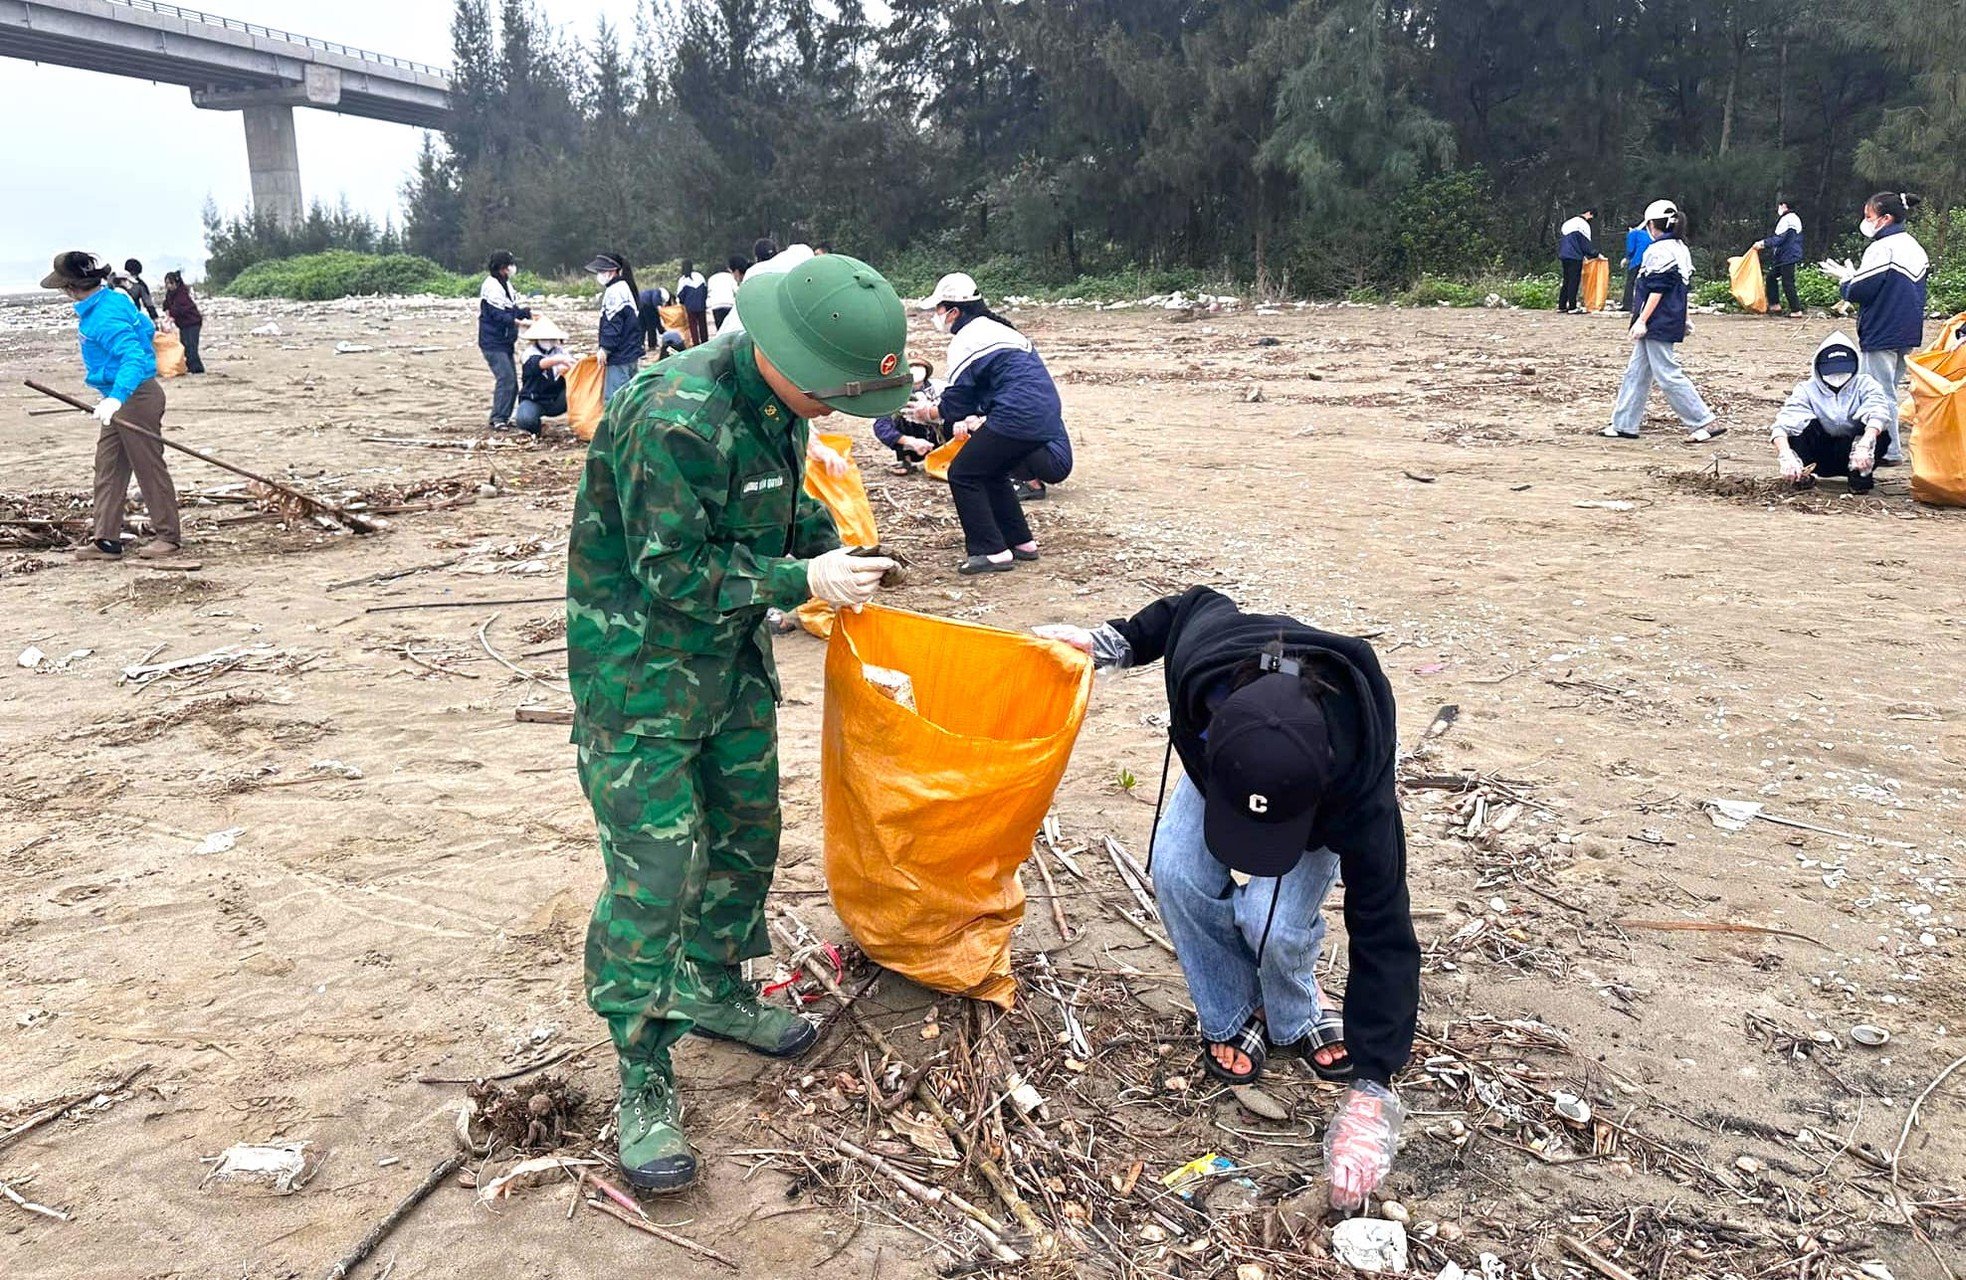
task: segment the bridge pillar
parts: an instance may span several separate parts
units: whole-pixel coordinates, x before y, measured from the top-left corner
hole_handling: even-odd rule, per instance
[[[272,217],[284,226],[291,227],[302,221],[304,211],[293,107],[285,102],[248,105],[242,109],[254,210]]]

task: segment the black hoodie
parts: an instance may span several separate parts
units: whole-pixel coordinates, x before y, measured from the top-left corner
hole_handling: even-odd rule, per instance
[[[1164,660],[1173,745],[1195,789],[1206,797],[1205,731],[1235,669],[1280,639],[1289,655],[1311,658],[1313,667],[1339,687],[1323,699],[1337,774],[1306,849],[1328,848],[1338,856],[1345,889],[1344,914],[1349,942],[1349,979],[1344,1005],[1345,1043],[1358,1077],[1387,1084],[1409,1058],[1418,1015],[1420,951],[1412,925],[1405,875],[1405,839],[1396,790],[1397,725],[1394,698],[1369,643],[1319,630],[1287,617],[1243,614],[1230,599],[1207,587],[1193,587],[1184,594],[1160,599],[1130,618],[1109,624],[1131,645],[1133,665]]]

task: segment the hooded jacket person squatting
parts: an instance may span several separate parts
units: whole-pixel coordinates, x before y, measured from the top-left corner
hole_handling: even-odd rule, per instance
[[[1079,647],[1100,667],[1131,667],[1162,660],[1170,710],[1170,751],[1180,758],[1179,777],[1156,828],[1148,862],[1159,905],[1198,1016],[1204,1070],[1231,1084],[1256,1080],[1273,1050],[1293,1049],[1325,1079],[1351,1081],[1329,1128],[1326,1153],[1334,1206],[1357,1207],[1389,1171],[1401,1112],[1390,1082],[1410,1056],[1417,1018],[1420,958],[1406,883],[1406,846],[1396,790],[1396,708],[1372,646],[1280,616],[1246,614],[1219,592],[1197,586],[1093,630],[1069,626],[1037,627],[1038,634]],[[1324,932],[1321,904],[1342,873],[1350,975],[1341,1016],[1329,1008],[1314,976]]]
[[[584,956],[587,1002],[608,1024],[620,1075],[617,1127],[620,1161],[631,1184],[646,1191],[678,1191],[697,1176],[671,1066],[671,1047],[690,1030],[784,1058],[806,1051],[817,1029],[790,1009],[762,1003],[742,964],[771,951],[762,911],[780,848],[776,715],[779,687],[765,619],[769,609],[791,610],[812,596],[844,609],[869,602],[893,560],[848,555],[826,510],[803,491],[808,419],[837,411],[871,418],[904,404],[912,381],[902,363],[906,319],[892,286],[864,262],[833,254],[742,286],[748,331],[724,336],[649,368],[610,400],[587,453],[569,542],[567,638],[578,776],[596,817],[606,880],[591,917]]]
[[[1813,357],[1811,375],[1796,384],[1776,416],[1771,434],[1782,476],[1800,488],[1813,487],[1818,476],[1847,476],[1851,493],[1869,492],[1875,485],[1874,469],[1882,457],[1896,409],[1890,396],[1874,378],[1861,371],[1857,346],[1839,330],[1824,340]]]

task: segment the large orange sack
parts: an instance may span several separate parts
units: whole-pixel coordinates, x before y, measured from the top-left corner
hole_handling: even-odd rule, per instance
[[[1585,311],[1594,312],[1603,310],[1608,300],[1609,290],[1609,266],[1608,259],[1600,257],[1586,260],[1583,265],[1581,280],[1581,300]]]
[[[569,429],[576,438],[583,441],[591,441],[597,431],[605,404],[604,395],[605,367],[599,354],[590,354],[580,358],[564,375],[567,396]]]
[[[153,346],[157,369],[157,376],[161,378],[172,378],[185,375],[188,369],[187,355],[178,334],[173,331],[158,330],[153,337]]]
[[[844,475],[835,476],[810,462],[806,465],[804,487],[807,493],[826,507],[834,519],[842,545],[850,547],[873,547],[878,545],[879,537],[862,475],[852,454],[852,439],[844,433],[814,433],[818,440],[846,459],[849,468]],[[829,638],[833,631],[835,610],[829,603],[814,599],[798,607],[794,616],[799,625],[809,633],[821,639]]]
[[[1966,507],[1966,346],[1960,343],[1961,330],[1966,330],[1966,312],[1947,321],[1932,344],[1908,358],[1907,367],[1913,430],[1910,441],[1912,473],[1910,489],[1915,500],[1934,505]]]
[[[924,459],[923,463],[925,472],[932,478],[947,482],[950,464],[965,445],[968,437],[964,436],[955,438],[931,451]]]
[[[822,766],[826,872],[834,910],[871,959],[930,988],[1011,1006],[1017,988],[1010,969],[1010,939],[1025,905],[1017,873],[1047,812],[1085,716],[1092,680],[1091,660],[1067,646],[1029,635],[868,605],[862,612],[841,614],[827,651]],[[908,674],[918,710],[907,710],[865,679],[865,663]]]
[[[1766,314],[1768,307],[1766,282],[1761,263],[1760,249],[1751,247],[1745,254],[1728,260],[1730,290],[1739,305],[1745,310],[1758,314]]]

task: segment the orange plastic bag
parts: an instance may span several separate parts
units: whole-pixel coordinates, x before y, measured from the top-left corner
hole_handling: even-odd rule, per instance
[[[174,378],[187,373],[187,359],[181,339],[176,332],[159,330],[154,334],[153,341],[158,378]]]
[[[1752,247],[1744,255],[1728,259],[1730,291],[1743,310],[1764,315],[1768,309],[1766,282],[1761,263],[1760,250]]]
[[[958,437],[940,446],[929,453],[923,460],[923,466],[926,473],[933,478],[946,482],[948,478],[949,465],[965,445],[967,437]]]
[[[1939,506],[1966,506],[1966,346],[1946,348],[1934,346],[1910,356],[1907,365],[1914,430],[1910,441],[1912,474],[1910,490],[1914,500]]]
[[[1594,312],[1603,310],[1608,300],[1609,292],[1609,266],[1608,259],[1601,257],[1586,260],[1583,265],[1581,280],[1581,300],[1585,311]]]
[[[1023,914],[1024,894],[1016,876],[1046,815],[1086,713],[1092,682],[1090,659],[1067,646],[1037,637],[870,605],[841,615],[827,650],[822,766],[826,872],[834,910],[869,958],[925,986],[1010,1007],[1017,988],[1010,969],[1011,933]],[[902,706],[865,678],[864,663],[906,673],[912,682],[916,712]]]
[[[582,441],[591,441],[597,431],[605,404],[604,395],[605,367],[599,354],[590,354],[580,358],[564,374],[568,408],[568,424],[573,436]]]
[[[684,336],[686,345],[688,344],[689,329],[687,311],[681,304],[673,304],[657,308],[659,320],[665,330],[673,330]]]
[[[872,547],[878,545],[879,537],[862,475],[852,454],[852,437],[837,433],[814,433],[817,439],[847,460],[848,469],[845,475],[835,476],[808,461],[805,472],[804,490],[826,507],[833,517],[843,546]],[[834,607],[822,601],[810,600],[795,611],[794,616],[799,625],[809,633],[821,639],[829,639],[834,627]]]

